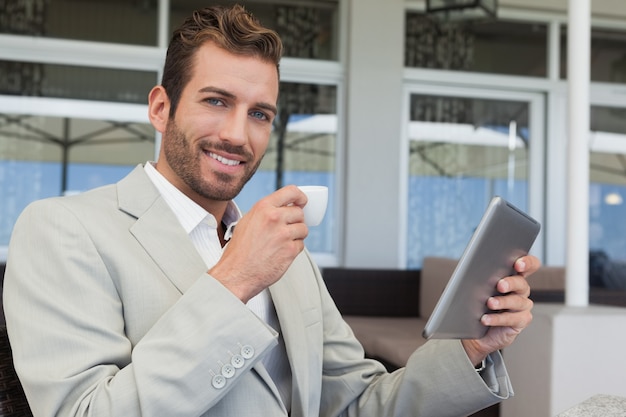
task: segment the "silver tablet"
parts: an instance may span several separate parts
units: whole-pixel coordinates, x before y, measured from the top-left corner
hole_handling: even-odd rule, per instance
[[[499,279],[515,274],[513,266],[516,259],[528,253],[540,230],[540,224],[535,220],[500,197],[494,197],[488,206],[481,220],[473,234],[423,331],[423,337],[428,338],[451,339],[478,339],[486,334],[488,327],[481,324],[480,319],[483,314],[489,311],[486,306],[488,298],[498,293],[495,288]]]

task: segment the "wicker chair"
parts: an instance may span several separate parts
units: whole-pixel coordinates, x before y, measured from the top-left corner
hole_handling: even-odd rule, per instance
[[[0,417],[33,417],[26,399],[24,392],[14,369],[11,349],[8,338],[5,326],[0,326]]]

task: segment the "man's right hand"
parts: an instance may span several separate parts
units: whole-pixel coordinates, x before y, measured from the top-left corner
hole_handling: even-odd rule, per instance
[[[304,248],[304,240],[308,234],[308,229],[304,222],[302,207],[307,203],[306,195],[295,186],[291,185],[282,188],[258,201],[237,223],[232,237],[227,245],[219,262],[208,273],[219,281],[245,303],[251,298],[281,278],[296,257]]]

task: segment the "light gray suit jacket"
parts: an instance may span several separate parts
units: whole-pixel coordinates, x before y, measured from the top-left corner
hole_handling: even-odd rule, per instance
[[[277,343],[277,334],[209,274],[201,258],[174,215],[146,175],[140,165],[121,182],[76,196],[37,201],[26,208],[15,226],[9,250],[4,291],[7,326],[14,351],[15,365],[35,416],[190,416],[287,416],[278,391],[259,359]],[[494,355],[498,392],[494,394],[472,367],[458,341],[429,342],[412,356],[407,367],[389,375],[379,363],[363,358],[363,350],[332,301],[316,266],[305,251],[295,260],[282,279],[270,288],[280,322],[293,377],[291,417],[339,416],[461,416],[490,405],[512,394],[500,355]],[[220,377],[225,364],[237,365],[225,370],[228,377]]]

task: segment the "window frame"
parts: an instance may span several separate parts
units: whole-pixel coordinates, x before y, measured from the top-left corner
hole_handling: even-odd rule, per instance
[[[407,232],[408,228],[409,162],[409,147],[410,141],[408,129],[410,118],[410,101],[413,94],[470,98],[527,102],[529,107],[529,133],[532,143],[528,156],[528,198],[529,204],[528,213],[542,224],[544,220],[544,199],[537,197],[545,195],[544,167],[543,158],[546,142],[544,132],[545,96],[539,92],[505,89],[499,89],[462,85],[455,85],[441,84],[416,80],[405,80],[403,104],[403,116],[402,143],[403,154],[400,161],[401,195],[400,194],[401,220],[400,234],[401,244],[401,265],[406,266],[407,261],[408,241]],[[544,258],[544,239],[542,230],[535,244],[532,252],[541,258]],[[514,77],[502,76],[510,81]]]

